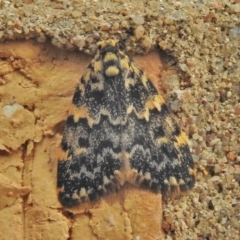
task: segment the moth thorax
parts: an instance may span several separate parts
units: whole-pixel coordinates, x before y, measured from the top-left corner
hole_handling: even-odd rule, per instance
[[[106,69],[105,67],[105,72],[106,76],[110,77],[114,77],[118,75],[120,71],[118,67],[115,65],[112,65],[108,66]]]
[[[104,72],[106,76],[110,77],[114,77],[118,75],[120,71],[118,62],[119,64],[118,56],[113,52],[107,52],[104,57],[103,59],[104,67]]]

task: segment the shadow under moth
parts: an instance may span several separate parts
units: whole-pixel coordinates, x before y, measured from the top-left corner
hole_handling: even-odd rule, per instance
[[[132,59],[121,51],[114,40],[107,40],[101,42],[93,59],[80,80],[73,97],[71,109],[65,125],[61,147],[61,157],[58,163],[57,185],[59,200],[64,207],[73,207],[85,202],[98,200],[102,196],[118,190],[126,183],[132,184],[166,196],[174,191],[186,191],[192,188],[195,182],[194,166],[192,157],[188,146],[186,137],[170,113],[164,100],[143,71],[139,69]]]

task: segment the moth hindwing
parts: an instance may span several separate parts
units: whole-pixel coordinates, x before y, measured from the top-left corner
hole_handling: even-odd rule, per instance
[[[119,50],[113,39],[101,42],[95,56],[80,80],[73,97],[71,109],[65,125],[61,146],[62,156],[58,163],[57,185],[60,203],[66,207],[73,207],[83,202],[96,200],[100,197],[118,189],[127,182],[152,191],[166,195],[173,191],[184,191],[193,188],[195,181],[193,160],[187,143],[187,139],[170,113],[162,97],[147,77],[126,54]]]

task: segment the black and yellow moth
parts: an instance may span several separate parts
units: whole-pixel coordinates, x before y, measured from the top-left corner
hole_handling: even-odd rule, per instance
[[[73,97],[71,109],[65,125],[61,147],[62,155],[58,163],[57,185],[60,203],[66,207],[72,207],[84,202],[95,201],[100,197],[117,190],[126,183],[130,183],[157,193],[161,193],[165,196],[174,191],[186,191],[194,186],[195,180],[193,160],[188,146],[186,137],[170,113],[164,100],[143,71],[139,69],[132,59],[121,51],[113,39],[101,42],[93,59],[80,80]]]

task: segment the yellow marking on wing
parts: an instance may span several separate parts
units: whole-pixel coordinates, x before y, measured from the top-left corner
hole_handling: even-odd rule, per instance
[[[64,192],[64,186],[60,188],[57,188],[57,192],[58,194]]]
[[[185,183],[186,182],[182,179],[179,179],[179,185],[184,185]]]
[[[155,106],[154,102],[152,98],[148,99],[148,100],[145,105],[145,108],[152,109],[156,108],[155,107]]]
[[[161,105],[165,103],[165,102],[161,95],[157,94],[159,95],[155,95],[149,99],[148,100],[145,105],[148,108],[152,110],[152,109],[157,108],[159,112],[161,109]]]
[[[154,102],[161,104],[165,103],[165,102],[162,96],[158,94],[158,95],[153,96]]]
[[[58,160],[62,161],[66,161],[70,160],[70,157],[68,157],[68,153],[69,151],[64,152],[66,151],[64,151],[60,148],[59,147],[56,151],[56,155]]]
[[[131,71],[132,71],[137,75],[139,76],[140,75],[140,71],[138,67],[134,64],[132,64],[131,67],[132,68]]]
[[[96,118],[91,117],[90,113],[88,108],[84,106],[76,107],[78,106],[73,105],[69,113],[69,115],[72,115],[74,120],[76,123],[80,120],[79,119],[83,118],[87,119],[89,127],[91,127],[95,124],[98,124],[101,118],[101,115],[108,116],[110,122],[114,125],[120,124],[122,119],[120,115],[117,119],[112,119],[112,117],[111,112],[107,109],[102,108],[99,112],[95,117]]]
[[[88,68],[85,72],[81,79],[82,80],[85,82],[84,84],[83,82],[82,84],[82,81],[81,81],[80,82],[78,86],[78,87],[81,93],[82,92],[84,95],[85,91],[85,84],[86,83],[88,82],[89,82],[89,81],[91,77],[91,70]]]
[[[126,152],[122,152],[122,154],[121,156],[123,160],[123,162],[121,170],[115,170],[114,173],[114,177],[117,181],[120,186],[124,185],[127,182],[134,184],[136,183],[136,178],[139,174],[137,170],[131,168],[129,160],[131,156],[130,157],[130,153]],[[148,176],[149,175],[145,176],[148,177]]]
[[[146,89],[148,88],[147,85],[147,84],[149,81],[149,80],[145,73],[143,71],[141,74],[141,71],[137,65],[133,62],[131,60],[130,65],[130,71],[134,72],[135,74],[135,75],[139,76],[139,77],[143,84]],[[128,63],[130,61],[128,57],[127,61],[128,59]]]
[[[151,173],[150,172],[146,172],[144,176],[145,179],[147,180],[151,180]]]
[[[164,179],[164,183],[167,185],[169,185],[169,183],[168,179]]]
[[[149,121],[149,115],[150,117],[149,110],[148,108],[145,108],[145,110],[142,115],[144,119],[145,117],[146,121]]]
[[[117,55],[112,52],[108,52],[107,54],[106,52],[105,58],[104,56],[103,62],[108,63],[106,62],[113,61],[117,61],[118,59]]]
[[[123,186],[125,183],[126,182],[126,178],[125,174],[121,171],[117,170],[114,171],[114,176],[116,180],[119,184],[121,186]]]
[[[163,98],[159,95],[156,95],[147,100],[146,104],[145,102],[144,112],[140,115],[142,116],[147,120],[145,121],[149,121],[150,114],[149,110],[151,110],[155,108],[159,111],[161,110],[161,106],[164,102]]]
[[[145,108],[142,112],[137,112],[134,106],[132,105],[133,104],[129,105],[127,109],[127,113],[128,115],[132,113],[133,111],[139,119],[143,119],[144,117],[148,122],[149,118],[149,114],[148,109]]]
[[[127,182],[134,185],[135,183],[136,185],[137,176],[138,178],[139,174],[137,170],[135,169],[130,169],[125,172],[126,178],[126,182]]]
[[[143,119],[143,118],[147,120],[145,121],[149,121],[150,115],[149,109],[150,110],[151,110],[155,108],[159,111],[161,110],[161,106],[164,102],[165,104],[163,97],[162,99],[161,95],[155,95],[147,100],[145,104],[144,108],[141,112],[137,112],[137,111],[133,105],[132,104],[128,106],[127,110],[127,114],[129,114],[134,111],[138,118]]]
[[[80,83],[79,82],[78,88],[80,91],[80,92],[84,94],[85,92],[85,88],[84,84]]]
[[[105,185],[109,185],[107,184],[111,183],[110,179],[106,176],[104,176],[103,179],[103,184]]]
[[[81,154],[86,152],[88,150],[85,148],[79,148],[75,149],[74,153],[75,157],[77,155],[81,155]]]
[[[128,116],[134,109],[135,111],[135,109],[132,104],[128,106],[128,107],[126,111]]]
[[[128,89],[129,89],[130,85],[134,86],[136,84],[136,80],[132,78],[126,78],[125,82],[124,85],[125,83],[125,88]]]
[[[167,133],[172,134],[175,129],[173,119],[170,115],[168,116],[166,116],[164,122],[164,126],[166,130]]]
[[[169,139],[166,137],[161,137],[156,139],[157,144],[164,144],[165,142],[165,144],[169,143]]]
[[[144,73],[140,78],[145,88],[147,88],[147,82],[149,81],[146,75]]]
[[[172,175],[169,179],[169,181],[170,185],[174,186],[178,186],[178,184],[176,178],[173,176]]]
[[[88,196],[87,192],[85,188],[81,188],[79,193],[80,197],[87,197]]]
[[[78,194],[77,193],[73,193],[71,197],[72,199],[76,200],[80,200],[80,198]]]
[[[73,115],[74,121],[75,122],[77,123],[81,118],[86,118],[88,121],[89,126],[92,127],[94,123],[94,119],[89,115],[89,111],[87,107],[81,106],[82,107],[77,107],[73,105],[69,114],[69,115]]]
[[[113,66],[109,66],[105,71],[105,74],[110,77],[113,77],[118,75],[120,71],[118,67],[111,65]]]
[[[97,73],[102,71],[103,67],[102,61],[95,61],[94,64],[94,72]]]
[[[82,77],[85,81],[86,82],[88,82],[90,80],[91,76],[92,69],[91,71],[88,67]]]
[[[101,79],[100,81],[96,83],[92,83],[91,85],[91,89],[92,91],[96,90],[100,91],[104,90],[104,81]]]
[[[183,145],[187,145],[187,140],[186,136],[184,132],[180,132],[182,133],[178,136],[176,136],[177,144],[179,146]]]
[[[129,70],[129,59],[130,58],[126,57],[125,58],[120,60],[120,68],[122,69]]]

